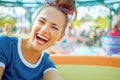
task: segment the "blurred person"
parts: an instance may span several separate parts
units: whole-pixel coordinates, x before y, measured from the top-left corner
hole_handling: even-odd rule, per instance
[[[59,73],[58,72],[54,63],[50,60],[49,55],[45,50],[54,44],[54,42],[61,40],[63,38],[65,34],[65,30],[68,23],[68,16],[69,14],[74,15],[76,10],[75,5],[75,0],[54,0],[56,1],[50,0],[46,0],[46,4],[43,5],[38,12],[32,24],[32,29],[31,34],[29,38],[7,37],[9,36],[0,36],[0,77],[1,80],[63,80]]]
[[[109,35],[112,36],[120,36],[120,21],[118,21],[110,32]]]
[[[78,30],[76,35],[78,38],[78,43],[81,43],[82,41],[82,45],[83,47],[86,43],[86,39],[85,36],[86,38],[85,31],[86,30],[79,30],[79,28],[76,30]]]
[[[120,45],[119,47],[120,41],[120,19],[113,27],[113,29],[109,32],[109,36],[111,37],[108,37],[109,47],[110,48],[106,48],[108,55],[111,55],[109,56],[114,55],[120,54]]]
[[[13,29],[15,28],[10,24],[5,24],[4,28],[3,29],[2,35],[13,36],[15,33]]]
[[[0,36],[3,31],[2,27],[1,29],[0,27]]]
[[[93,46],[95,44],[96,34],[95,30],[90,30],[89,37],[89,42],[90,46]]]

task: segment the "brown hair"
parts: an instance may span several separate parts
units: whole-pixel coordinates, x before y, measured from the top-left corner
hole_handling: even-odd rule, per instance
[[[73,20],[75,20],[77,15],[77,12],[75,4],[76,5],[75,3],[77,2],[74,0],[52,0],[54,1],[59,5],[67,6],[68,7],[73,10],[74,10],[74,14],[72,15],[74,15],[73,18],[74,16]],[[61,11],[65,16],[66,20],[66,23],[65,23],[63,32],[65,32],[66,28],[68,24],[69,20],[68,15],[70,15],[63,12],[57,7],[53,6],[54,7]],[[40,8],[35,17],[36,18],[41,11],[47,7],[51,6],[49,5],[46,5],[42,6],[42,8]]]
[[[66,5],[66,6],[71,8],[71,9],[75,10],[75,2],[76,4],[75,0],[53,0],[60,5]]]
[[[114,29],[117,30],[120,28],[120,20],[115,24]]]

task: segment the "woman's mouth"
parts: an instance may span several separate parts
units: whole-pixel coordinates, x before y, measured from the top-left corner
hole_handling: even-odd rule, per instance
[[[36,35],[37,43],[41,45],[42,45],[48,42],[50,40],[48,38],[42,35],[38,34]]]

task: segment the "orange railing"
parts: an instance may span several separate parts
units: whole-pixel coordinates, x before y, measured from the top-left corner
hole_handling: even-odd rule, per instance
[[[70,65],[94,65],[103,66],[107,66],[120,67],[120,56],[87,56],[73,55],[51,55],[50,57],[53,61],[55,64],[60,65],[65,65],[63,64]]]

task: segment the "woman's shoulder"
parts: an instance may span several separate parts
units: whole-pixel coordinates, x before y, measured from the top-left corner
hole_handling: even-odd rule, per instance
[[[0,39],[9,39],[16,38],[18,37],[12,36],[2,36],[4,35],[0,36]]]
[[[18,42],[18,38],[17,37],[7,36],[0,36],[0,42],[1,46],[8,46],[9,48],[9,44],[10,46],[12,42],[13,44]]]
[[[48,58],[50,55],[47,51],[43,51],[43,53],[42,53],[44,57]]]

